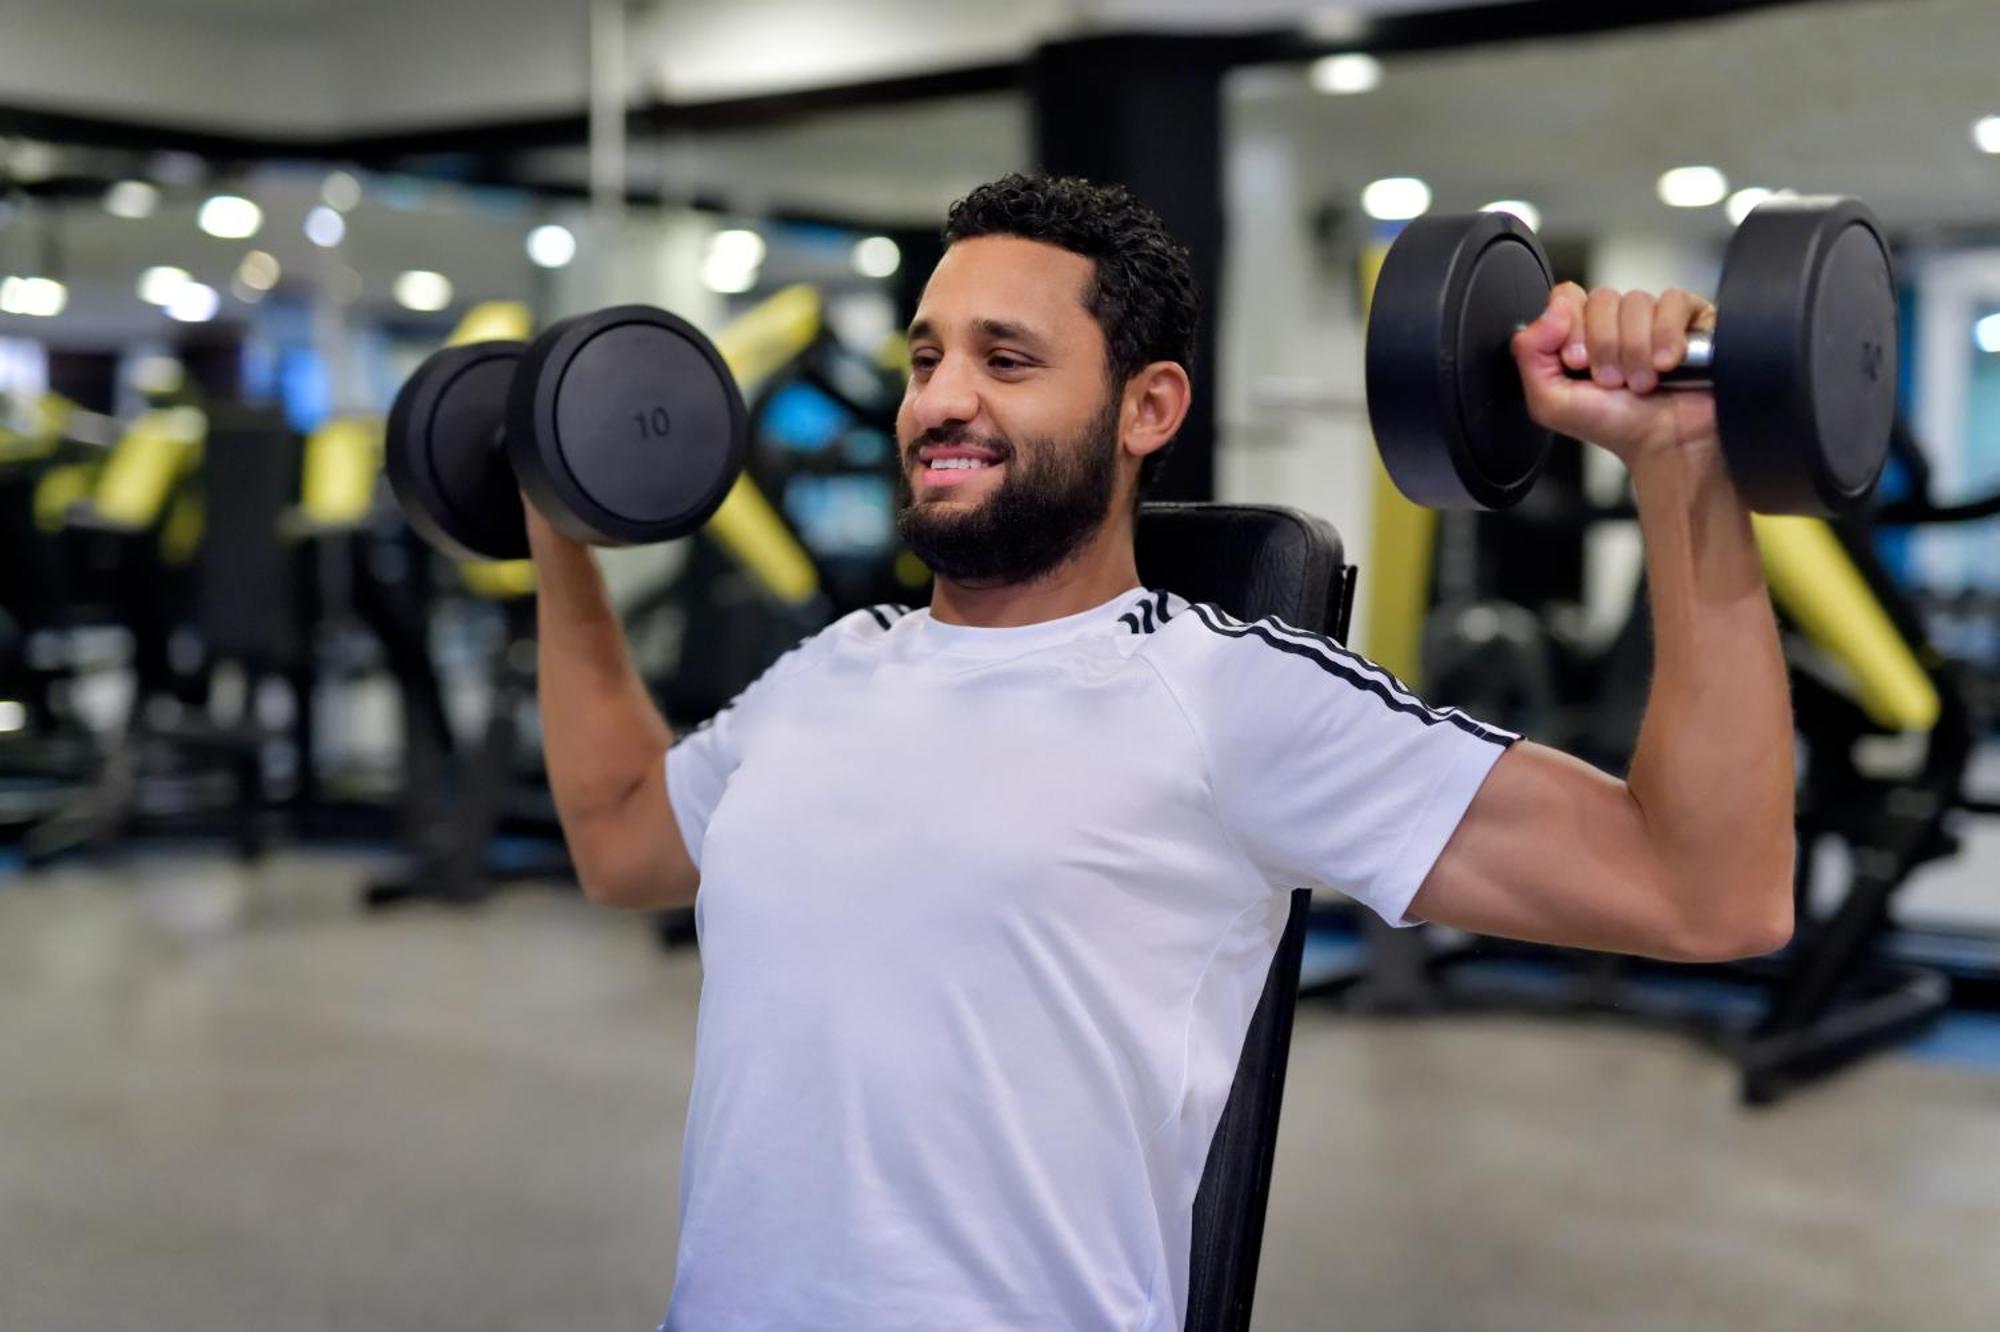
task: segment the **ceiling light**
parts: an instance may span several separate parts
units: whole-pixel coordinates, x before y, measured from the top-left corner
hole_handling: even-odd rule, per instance
[[[245,286],[255,291],[266,292],[275,287],[283,272],[276,257],[263,250],[252,250],[244,257],[237,271],[237,278]]]
[[[852,254],[852,262],[856,270],[863,275],[872,278],[887,278],[898,271],[901,261],[900,248],[891,237],[877,235],[865,238],[855,245]]]
[[[453,297],[453,288],[448,278],[437,272],[425,270],[412,270],[401,273],[396,280],[392,290],[396,302],[409,310],[426,313],[440,311],[450,305]]]
[[[30,276],[10,276],[0,281],[0,313],[36,317],[53,317],[61,313],[67,302],[67,288],[60,282],[46,277]]]
[[[177,392],[183,387],[186,377],[184,365],[174,356],[160,354],[141,355],[132,362],[128,377],[133,388],[143,394],[155,397]]]
[[[217,195],[206,200],[200,208],[197,221],[201,230],[207,234],[221,239],[245,239],[255,235],[262,225],[262,212],[258,205],[246,198],[230,195]]]
[[[329,206],[319,205],[312,208],[306,216],[304,224],[305,235],[313,244],[322,248],[331,248],[339,245],[345,236],[346,224],[342,214]]]
[[[728,229],[716,232],[710,239],[708,253],[711,261],[734,268],[757,268],[768,253],[766,243],[756,231],[745,229]]]
[[[328,206],[340,212],[352,211],[361,201],[363,192],[360,181],[352,174],[343,170],[337,170],[326,176],[321,189],[321,200]]]
[[[33,140],[16,140],[8,155],[6,166],[14,181],[23,184],[39,183],[53,176],[59,164],[59,154],[53,145]]]
[[[156,211],[160,196],[158,188],[149,182],[140,180],[124,180],[115,183],[106,190],[102,203],[104,210],[114,217],[131,220],[146,219]]]
[[[20,731],[25,728],[27,717],[27,708],[18,700],[0,700],[0,733],[11,733]]]
[[[1725,213],[1732,225],[1740,225],[1754,209],[1777,195],[1776,191],[1760,187],[1744,187],[1729,195],[1724,205]]]
[[[1361,193],[1362,208],[1371,218],[1394,221],[1411,219],[1420,216],[1429,209],[1432,199],[1430,187],[1422,180],[1412,177],[1388,177],[1371,182]]]
[[[1526,201],[1513,199],[1504,199],[1488,203],[1481,207],[1481,212],[1503,212],[1513,215],[1521,221],[1532,231],[1538,231],[1542,221],[1540,212],[1533,204]]]
[[[165,307],[165,312],[170,318],[187,323],[205,322],[214,318],[220,306],[219,295],[214,288],[199,282],[189,281],[179,289]]]
[[[527,237],[526,250],[531,262],[542,268],[559,269],[569,264],[575,256],[577,245],[574,234],[568,228],[555,224],[546,224],[534,228]]]
[[[720,294],[738,294],[750,291],[756,286],[760,267],[729,262],[726,256],[712,255],[704,263],[700,278],[707,289]]]
[[[1975,144],[1980,151],[1991,154],[2000,154],[2000,115],[1988,115],[1975,122],[1972,128],[1972,133]]]
[[[156,266],[146,269],[141,275],[137,289],[140,299],[146,303],[166,307],[192,279],[186,270],[173,266]]]
[[[1976,343],[1983,352],[2000,354],[2000,313],[1994,313],[1981,318],[1976,322],[1974,330]]]
[[[1375,57],[1361,53],[1348,53],[1325,57],[1313,62],[1308,75],[1311,86],[1319,92],[1337,95],[1348,95],[1366,93],[1378,87],[1382,78],[1382,65]]]
[[[1708,207],[1722,201],[1729,192],[1728,181],[1721,171],[1712,166],[1696,165],[1669,169],[1658,178],[1657,191],[1659,199],[1668,206],[1690,208]]]

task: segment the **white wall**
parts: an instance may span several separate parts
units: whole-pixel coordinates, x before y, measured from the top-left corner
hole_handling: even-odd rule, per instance
[[[1291,505],[1331,521],[1367,580],[1374,448],[1362,412],[1362,335],[1353,265],[1321,252],[1310,231],[1314,200],[1303,191],[1300,154],[1310,148],[1284,132],[1230,129],[1224,159],[1228,236],[1219,331],[1217,487],[1219,499]]]

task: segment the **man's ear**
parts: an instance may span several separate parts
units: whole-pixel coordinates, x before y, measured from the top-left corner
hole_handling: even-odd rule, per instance
[[[1153,453],[1170,442],[1181,427],[1190,408],[1192,392],[1187,370],[1175,361],[1160,361],[1147,364],[1127,382],[1124,398],[1125,427],[1123,433],[1123,444],[1127,452],[1140,457]]]

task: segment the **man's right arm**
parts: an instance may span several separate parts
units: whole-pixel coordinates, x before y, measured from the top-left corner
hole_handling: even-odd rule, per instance
[[[601,905],[634,910],[657,910],[693,904],[699,879],[667,797],[665,756],[673,738],[631,660],[621,622],[590,550],[558,532],[528,505],[528,533],[538,573],[538,686],[546,765],[555,803],[574,865],[588,897]]]

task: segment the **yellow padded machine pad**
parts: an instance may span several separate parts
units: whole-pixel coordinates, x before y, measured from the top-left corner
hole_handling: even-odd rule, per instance
[[[1753,515],[1754,531],[1771,594],[1805,636],[1848,671],[1861,706],[1873,722],[1894,731],[1925,732],[1937,725],[1941,700],[1929,675],[1829,526],[1822,520],[1806,517]]]

